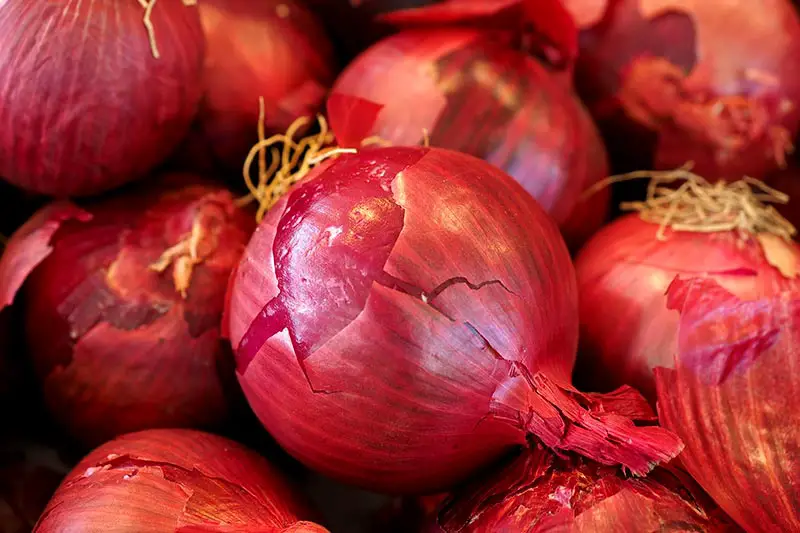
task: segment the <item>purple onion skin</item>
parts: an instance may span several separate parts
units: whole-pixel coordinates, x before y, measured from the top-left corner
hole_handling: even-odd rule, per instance
[[[71,2],[64,0],[9,0],[0,5],[0,175],[16,186],[35,192],[59,197],[91,195],[107,191],[145,175],[168,156],[188,131],[201,97],[204,39],[197,8],[184,6],[180,1],[160,2],[153,8],[151,18],[160,57],[155,59],[143,21],[144,11],[137,1]]]

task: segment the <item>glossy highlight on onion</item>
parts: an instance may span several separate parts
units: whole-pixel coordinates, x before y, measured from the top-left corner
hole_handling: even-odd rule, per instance
[[[204,427],[221,423],[229,413],[233,390],[233,363],[228,349],[220,340],[220,323],[229,273],[238,261],[253,227],[251,215],[235,207],[231,192],[188,175],[160,176],[160,183],[80,206],[65,201],[55,202],[42,209],[13,236],[0,263],[2,305],[9,305],[19,287],[25,311],[25,328],[30,355],[50,412],[74,437],[86,444],[95,444],[124,432],[152,427]]]
[[[528,439],[562,450],[572,450],[641,474],[677,453],[681,443],[658,427],[637,427],[618,406],[625,401],[645,401],[629,388],[604,396],[579,394],[569,383],[577,342],[577,305],[573,270],[567,249],[554,224],[535,201],[513,179],[487,163],[467,155],[434,147],[365,148],[342,156],[293,189],[270,210],[255,233],[233,277],[225,321],[236,355],[239,381],[255,414],[283,447],[309,467],[342,481],[390,493],[428,492],[446,488]]]
[[[187,132],[201,96],[204,40],[197,9],[176,0],[155,3],[149,15],[137,0],[111,0],[100,2],[74,2],[63,0],[9,0],[0,4],[0,175],[14,185],[38,193],[61,197],[97,194],[144,176],[169,155]],[[148,19],[154,31],[149,35],[144,19]]]
[[[679,458],[690,473],[728,514],[748,532],[794,531],[800,529],[800,435],[797,430],[800,419],[796,403],[800,397],[798,370],[800,363],[800,300],[794,291],[744,301],[713,280],[681,276],[670,285],[667,296],[668,308],[679,313],[679,335],[673,369],[656,368],[659,416],[663,423],[680,434],[687,446]]]
[[[598,133],[582,105],[566,86],[540,63],[490,32],[473,28],[450,29],[439,28],[405,31],[381,41],[356,58],[338,78],[333,89],[335,93],[368,99],[384,106],[371,133],[395,145],[413,145],[428,140],[432,146],[457,150],[483,159],[502,169],[517,180],[557,222],[571,247],[576,248],[605,222],[609,199],[607,189],[585,200],[583,192],[607,175],[606,154]]]
[[[307,520],[312,514],[294,487],[284,480],[278,471],[263,458],[235,442],[211,434],[190,430],[149,430],[122,436],[97,448],[82,460],[63,481],[35,528],[36,533],[72,531],[119,533],[134,531],[158,533],[326,533],[325,528]]]
[[[565,4],[573,14],[581,30],[581,53],[577,68],[577,87],[605,134],[614,164],[624,171],[640,168],[670,169],[694,161],[696,171],[709,179],[738,179],[744,174],[761,179],[785,162],[786,153],[797,134],[800,123],[800,79],[795,75],[800,67],[800,18],[789,0],[766,0],[755,4],[746,0],[565,0]]]

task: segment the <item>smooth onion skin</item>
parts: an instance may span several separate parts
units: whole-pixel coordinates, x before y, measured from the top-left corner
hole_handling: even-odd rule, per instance
[[[160,58],[154,59],[143,22],[144,10],[137,1],[71,2],[64,0],[8,0],[0,6],[0,175],[13,184],[33,192],[62,197],[94,194],[106,191],[145,175],[171,152],[187,132],[201,96],[204,39],[196,7],[185,7],[180,1],[160,2],[151,12]]]
[[[689,531],[718,532],[738,530],[719,515],[716,509],[707,509],[704,501],[696,499],[675,474],[659,468],[646,478],[625,478],[617,470],[575,457],[558,458],[543,450],[532,450],[523,453],[504,467],[495,469],[458,491],[445,503],[425,533],[474,533],[497,532],[532,533],[551,531],[575,533],[636,533],[656,531],[681,533]]]
[[[299,116],[312,116],[319,110],[328,87],[334,78],[335,63],[332,49],[320,21],[300,2],[292,0],[269,0],[254,2],[250,0],[207,0],[199,3],[200,14],[207,42],[204,76],[205,93],[199,112],[199,127],[206,143],[225,167],[240,170],[248,151],[257,141],[256,128],[259,118],[259,97],[264,97],[266,134],[283,133]]]
[[[708,276],[742,298],[751,299],[774,295],[786,290],[800,290],[800,280],[787,277],[768,262],[759,243],[752,239],[742,243],[736,233],[728,232],[707,234],[668,231],[666,241],[659,241],[656,236],[658,226],[641,220],[637,214],[630,214],[608,225],[595,235],[581,251],[576,260],[580,307],[580,346],[576,375],[579,384],[592,390],[604,390],[628,383],[655,402],[655,385],[652,369],[658,366],[671,366],[677,339],[677,316],[666,308],[665,292],[676,275]],[[774,244],[784,253],[788,262],[800,266],[800,249],[794,244],[785,243],[777,239]]]
[[[510,362],[518,361],[568,387],[577,344],[577,306],[572,263],[556,227],[532,198],[504,173],[478,159],[441,149],[397,148],[366,150],[336,161],[311,181],[296,188],[271,210],[254,234],[232,280],[227,324],[237,358],[239,381],[256,415],[284,448],[307,465],[339,480],[386,492],[426,492],[449,486],[526,438],[525,431],[488,414],[492,400],[502,403],[523,385]],[[438,286],[441,292],[424,304],[419,293],[433,294]],[[256,335],[243,344],[245,333]]]
[[[325,533],[327,529],[302,519],[310,516],[305,503],[290,484],[266,460],[234,441],[199,431],[173,430],[150,430],[124,435],[97,448],[82,460],[63,481],[35,528],[36,533],[62,532],[109,533],[199,533],[203,532],[270,533]]]
[[[614,165],[621,171],[648,168],[669,169],[694,161],[695,171],[709,179],[738,179],[745,175],[761,178],[778,167],[773,140],[766,134],[770,127],[781,126],[787,130],[789,140],[795,139],[800,121],[800,80],[795,74],[800,66],[800,20],[789,0],[766,0],[755,6],[747,0],[567,0],[565,4],[573,14],[581,30],[581,51],[576,74],[578,89],[605,134]],[[759,98],[764,96],[768,111],[765,116],[745,117],[743,123],[751,119],[761,134],[751,137],[735,134],[734,121],[718,118],[726,112],[712,101],[724,96],[735,111],[742,102],[737,96]],[[667,75],[659,64],[677,66],[678,72]]]
[[[64,221],[49,240],[52,249],[33,271],[24,286],[26,337],[49,412],[80,441],[91,446],[125,432],[153,427],[205,427],[223,423],[231,409],[227,380],[233,380],[233,367],[227,347],[220,341],[220,321],[229,275],[241,255],[254,224],[249,214],[234,207],[232,195],[222,187],[197,182],[190,176],[163,177],[164,186],[131,191],[84,207],[92,219]],[[216,248],[194,269],[186,300],[178,293],[172,279],[173,267],[160,274],[148,268],[168,249],[188,237],[197,222],[216,236]],[[25,253],[36,254],[35,246]]]
[[[800,396],[798,378],[800,367],[800,302],[795,291],[754,301],[742,301],[710,280],[685,279],[674,282],[669,291],[670,308],[680,312],[680,337],[674,363],[675,369],[656,368],[659,414],[662,423],[678,432],[687,446],[679,458],[688,471],[732,518],[748,532],[799,531],[800,526],[800,435],[797,430],[800,419],[797,401]]]
[[[568,88],[535,60],[480,31],[467,29],[405,31],[377,43],[353,61],[336,81],[333,92],[354,95],[385,105],[372,132],[396,145],[420,144],[427,130],[432,146],[453,149],[479,157],[502,169],[517,180],[538,201],[560,226],[570,247],[576,248],[602,225],[607,215],[609,198],[607,188],[585,200],[581,196],[585,190],[608,174],[606,154],[598,133],[587,112]]]

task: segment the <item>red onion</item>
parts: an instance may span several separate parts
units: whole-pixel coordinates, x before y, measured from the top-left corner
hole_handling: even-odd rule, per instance
[[[593,390],[607,390],[623,384],[629,384],[640,390],[651,400],[655,400],[655,386],[652,369],[657,366],[671,366],[677,338],[677,317],[666,308],[664,293],[676,274],[711,277],[743,299],[753,299],[777,294],[787,290],[800,290],[800,282],[795,275],[800,265],[800,249],[794,244],[768,234],[757,235],[735,231],[692,232],[667,229],[663,240],[658,238],[659,224],[643,220],[632,213],[619,219],[599,231],[581,251],[576,260],[579,291],[581,330],[581,347],[578,365],[579,383]]]
[[[659,468],[646,478],[625,478],[614,469],[572,456],[561,458],[543,450],[534,449],[524,453],[499,470],[492,472],[456,493],[441,509],[437,519],[426,532],[433,533],[474,533],[497,532],[531,533],[543,531],[561,531],[573,533],[620,533],[704,531],[708,533],[738,530],[712,506],[707,508],[701,490],[699,498],[692,492],[693,486],[687,476]]]
[[[339,480],[385,492],[425,492],[447,487],[530,437],[556,449],[574,450],[639,473],[680,450],[679,442],[659,428],[638,428],[614,408],[618,398],[633,393],[627,389],[605,398],[577,393],[569,383],[577,342],[577,306],[571,258],[555,226],[529,194],[503,172],[471,156],[436,148],[397,147],[360,150],[343,156],[283,197],[272,209],[256,231],[231,281],[226,323],[236,354],[239,380],[252,408],[272,435],[290,453],[310,467]],[[335,129],[341,118],[331,114],[338,141],[346,146],[353,133]],[[356,128],[368,128],[357,110],[346,115]]]
[[[800,21],[789,0],[765,0],[755,5],[747,0],[566,0],[581,30],[581,54],[577,70],[578,88],[606,135],[614,164],[627,168],[672,168],[694,160],[696,171],[710,179],[739,179],[743,174],[761,178],[781,164],[786,150],[800,127],[800,79],[795,75],[800,67]]]
[[[76,531],[179,533],[227,532],[246,533],[324,533],[326,528],[303,520],[311,514],[297,493],[267,461],[236,442],[210,434],[189,430],[149,430],[123,436],[99,447],[81,461],[62,483],[35,528],[36,533]]]
[[[31,354],[50,412],[80,440],[90,445],[127,431],[151,427],[205,426],[222,422],[229,410],[225,379],[234,373],[229,353],[220,341],[219,325],[229,273],[239,259],[253,226],[249,215],[235,207],[230,193],[218,186],[199,183],[186,176],[163,177],[161,187],[130,192],[80,208],[66,202],[53,203],[40,211],[14,235],[0,264],[0,304],[9,305],[17,288],[25,281],[26,327]]]
[[[383,104],[384,108],[376,123],[373,133],[394,144],[409,145],[421,143],[427,130],[432,146],[454,149],[482,158],[509,173],[532,195],[558,223],[571,247],[576,247],[601,226],[607,214],[608,195],[606,190],[584,201],[582,194],[587,188],[607,175],[606,155],[598,134],[588,115],[573,94],[538,62],[484,31],[472,29],[435,29],[403,32],[378,43],[352,62],[334,84],[334,92],[365,98]]]
[[[800,299],[795,291],[748,301],[739,298],[711,279],[675,279],[669,288],[668,307],[680,312],[678,341],[673,370],[657,368],[659,416],[665,424],[680,433],[687,446],[680,459],[691,474],[731,517],[749,532],[799,531],[800,526],[800,435],[797,430],[800,418],[796,403],[800,395],[797,366],[800,359]]]
[[[296,0],[270,0],[255,2],[251,0],[206,0],[198,4],[208,46],[205,64],[205,96],[201,105],[199,119],[203,146],[207,145],[227,167],[239,170],[251,146],[257,141],[256,128],[259,116],[259,98],[263,96],[265,103],[265,122],[267,134],[285,131],[297,117],[316,114],[334,77],[332,50],[321,24],[311,12]]]
[[[0,175],[21,188],[56,196],[88,195],[108,190],[146,174],[172,151],[188,130],[202,92],[203,35],[197,11],[177,0],[157,2],[147,11],[136,0],[115,0],[100,2],[72,2],[64,0],[6,0],[0,8]]]

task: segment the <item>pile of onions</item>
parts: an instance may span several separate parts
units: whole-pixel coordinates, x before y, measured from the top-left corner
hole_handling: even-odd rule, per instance
[[[795,74],[800,68],[800,20],[790,0],[764,0],[755,5],[748,0],[653,0],[564,0],[581,29],[581,54],[577,70],[578,89],[606,135],[613,162],[628,171],[637,168],[669,169],[694,160],[697,172],[710,179],[739,179],[743,174],[761,178],[784,162],[784,156],[800,125],[800,78]]]
[[[471,533],[500,532],[531,533],[543,531],[563,531],[573,533],[621,533],[702,531],[708,533],[732,532],[737,530],[693,483],[687,475],[675,470],[657,469],[646,478],[626,478],[614,469],[572,456],[560,457],[541,449],[533,449],[524,453],[502,468],[492,472],[455,493],[444,505],[426,533]]]
[[[146,174],[169,154],[188,131],[201,96],[204,41],[197,9],[177,0],[155,3],[146,9],[136,0],[118,0],[99,2],[73,2],[65,0],[9,0],[0,4],[0,175],[17,186],[35,192],[58,196],[88,195],[106,191]]]
[[[579,393],[569,384],[578,341],[577,298],[573,268],[565,245],[552,221],[531,196],[501,170],[471,156],[433,147],[362,148],[344,155],[295,188],[271,209],[253,236],[230,284],[226,323],[236,355],[239,380],[253,410],[281,446],[309,467],[345,482],[389,493],[430,492],[450,486],[515,446],[532,440],[560,450],[572,450],[640,474],[680,451],[680,442],[658,427],[636,427],[627,416],[629,404],[645,401],[629,388],[604,397]],[[371,127],[355,108],[346,115],[361,129]],[[342,121],[328,105],[334,127]],[[340,143],[353,136],[337,130]]]
[[[332,48],[319,21],[304,5],[294,0],[205,0],[199,3],[200,15],[207,42],[204,75],[205,94],[199,110],[199,131],[189,137],[190,153],[209,150],[223,166],[239,170],[248,151],[257,139],[255,126],[259,117],[259,98],[263,98],[266,135],[285,131],[297,117],[316,114],[335,75]]]
[[[504,170],[521,184],[559,224],[571,248],[576,248],[605,222],[608,206],[607,190],[585,200],[581,195],[586,189],[607,175],[606,153],[599,136],[588,114],[561,78],[549,72],[546,67],[511,42],[522,37],[493,31],[481,27],[465,28],[432,27],[404,31],[376,44],[354,60],[336,81],[333,89],[337,93],[360,97],[385,105],[371,132],[395,145],[419,144],[428,136],[431,145],[460,151],[483,159]],[[420,25],[454,17],[465,25],[478,26],[484,21],[480,14],[453,8],[452,12],[438,6],[394,15],[393,19]]]
[[[71,531],[101,531],[111,533],[137,531],[172,533],[234,532],[241,533],[325,533],[327,529],[304,520],[311,517],[305,503],[273,466],[252,451],[228,439],[192,430],[149,430],[123,436],[99,447],[82,460],[64,480],[41,517],[34,531],[40,533]]]
[[[791,231],[784,220],[759,201],[746,183],[741,180],[726,187],[702,185],[699,177],[681,171],[662,175],[668,180],[686,176],[699,190],[696,196],[690,192],[683,200],[662,182],[650,184],[652,190],[663,188],[664,195],[640,206],[642,213],[626,215],[603,228],[582,249],[576,260],[580,304],[581,346],[578,365],[578,383],[593,390],[608,390],[623,384],[631,384],[651,400],[655,400],[655,385],[652,369],[657,366],[671,366],[676,347],[678,317],[666,308],[665,292],[676,275],[712,278],[742,299],[757,299],[789,291],[800,292],[800,248],[790,240]],[[677,199],[676,212],[692,217],[695,207],[707,210],[687,228],[686,219],[676,217],[667,224],[670,205],[663,203],[670,198]],[[711,205],[701,203],[701,197],[712,198]]]
[[[124,432],[152,427],[208,426],[223,421],[229,412],[227,380],[233,381],[233,362],[226,346],[220,342],[220,323],[228,277],[239,259],[253,227],[251,216],[235,207],[231,193],[217,186],[203,183],[188,175],[162,176],[160,185],[131,191],[80,207],[61,200],[38,211],[12,238],[0,264],[0,304],[8,305],[24,281],[25,326],[32,359],[50,412],[79,440],[92,445]]]
[[[797,402],[800,397],[800,299],[795,291],[748,301],[739,298],[714,280],[684,277],[673,282],[668,290],[668,307],[680,313],[679,336],[673,369],[656,369],[659,415],[664,424],[678,432],[687,446],[680,459],[689,472],[730,516],[748,532],[799,531],[800,522],[800,434],[797,430],[800,418]]]

